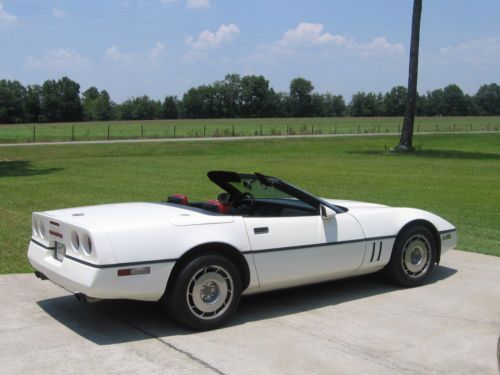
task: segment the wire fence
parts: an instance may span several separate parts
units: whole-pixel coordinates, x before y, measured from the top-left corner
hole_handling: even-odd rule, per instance
[[[218,138],[231,137],[300,135],[369,134],[392,134],[401,132],[401,124],[380,122],[352,124],[343,122],[321,123],[304,123],[259,124],[256,120],[254,124],[244,123],[237,123],[221,125],[210,124],[173,124],[169,123],[143,124],[139,123],[117,124],[98,124],[86,123],[67,125],[44,124],[29,126],[0,126],[0,143],[10,143],[71,141],[111,140],[177,138]],[[474,132],[483,131],[496,132],[500,130],[500,122],[454,122],[446,121],[433,123],[426,121],[425,123],[415,122],[414,133],[435,133]]]

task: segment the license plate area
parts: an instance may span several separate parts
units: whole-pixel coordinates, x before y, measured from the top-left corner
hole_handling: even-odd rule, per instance
[[[64,258],[66,250],[66,246],[64,244],[57,242],[55,242],[55,247],[54,258],[59,261],[60,261],[61,263]]]

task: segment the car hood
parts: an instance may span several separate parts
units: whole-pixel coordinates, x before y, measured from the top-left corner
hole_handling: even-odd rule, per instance
[[[170,224],[182,226],[187,225],[194,225],[228,223],[234,221],[234,217],[211,213],[198,209],[192,207],[161,203],[152,203],[138,202],[136,203],[129,203],[109,204],[63,209],[43,212],[42,214],[51,218],[89,229],[103,229],[122,228],[153,225]]]

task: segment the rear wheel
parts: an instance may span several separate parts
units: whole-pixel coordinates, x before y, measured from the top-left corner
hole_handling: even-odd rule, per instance
[[[402,286],[409,287],[422,285],[429,276],[434,267],[436,260],[437,247],[433,236],[429,229],[424,226],[417,225],[408,228],[399,234],[395,242],[390,261],[385,270],[386,275],[393,281]]]
[[[188,262],[173,281],[166,294],[164,302],[171,313],[177,320],[191,328],[199,330],[207,330],[219,327],[227,322],[234,314],[238,308],[242,287],[241,277],[233,263],[224,257],[215,255],[203,255]]]

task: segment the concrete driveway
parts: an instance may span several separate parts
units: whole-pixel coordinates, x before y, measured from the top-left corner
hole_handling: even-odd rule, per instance
[[[84,304],[48,281],[40,281],[30,274],[0,276],[0,369],[1,374],[24,373],[195,373],[253,374],[356,373],[490,373],[497,374],[497,342],[500,331],[500,258],[452,250],[444,257],[427,286],[411,289],[397,289],[373,276],[334,282],[244,298],[236,318],[230,326],[215,331],[199,333],[184,330],[164,315],[157,304],[122,301],[105,301],[93,304]]]

